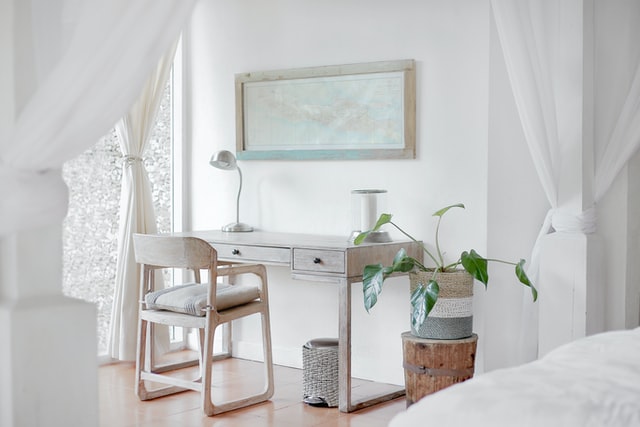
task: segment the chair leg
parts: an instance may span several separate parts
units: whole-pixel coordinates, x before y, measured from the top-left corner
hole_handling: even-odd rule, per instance
[[[204,377],[205,373],[204,374],[205,352],[205,346],[206,342],[205,335],[205,329],[201,328],[198,329],[199,343],[199,361],[200,375],[201,381]]]
[[[264,388],[260,393],[246,397],[219,403],[215,403],[211,401],[211,394],[207,397],[203,399],[203,409],[206,415],[211,416],[237,409],[242,408],[269,400],[274,394],[273,366],[272,359],[272,352],[268,306],[260,313],[262,326],[263,340],[264,370]],[[203,397],[205,392],[203,388]],[[211,338],[213,339],[213,333]]]
[[[203,412],[208,416],[214,415],[215,409],[212,399],[212,374],[213,352],[213,346],[215,335],[216,325],[210,323],[207,331],[206,327],[203,331],[204,341],[201,351],[203,362],[201,366],[202,378],[202,390],[201,395]]]
[[[264,304],[260,312],[263,341],[264,380],[265,384],[263,391],[259,394],[245,398],[223,403],[214,407],[214,415],[235,409],[266,401],[272,397],[274,393],[273,364],[270,320],[268,298],[267,278],[265,267],[261,264],[260,271],[256,273],[259,277],[263,285],[261,298]]]
[[[261,319],[263,335],[263,355],[265,374],[264,380],[265,382],[265,389],[264,394],[265,400],[270,399],[274,393],[274,376],[273,371],[272,346],[270,328],[270,319],[268,307],[261,313]]]
[[[144,377],[150,375],[150,371],[144,367],[150,364],[148,359],[153,352],[149,338],[151,331],[149,322],[141,319],[139,321],[138,350],[136,359],[135,378],[135,382],[134,386],[136,394],[140,400],[145,401],[189,390],[190,389],[173,385],[151,390],[147,389]],[[175,369],[186,363],[174,363]],[[167,368],[169,368],[173,365],[168,365]]]
[[[137,344],[138,348],[136,361],[135,382],[135,393],[139,398],[141,400],[147,400],[147,392],[144,381],[142,378],[141,373],[145,366],[146,360],[146,346],[147,342],[146,338],[147,332],[147,327],[148,323],[140,318],[138,328],[138,342]]]
[[[219,358],[232,357],[232,322],[228,322],[221,325],[223,329],[222,332],[223,342],[222,349],[222,353]]]

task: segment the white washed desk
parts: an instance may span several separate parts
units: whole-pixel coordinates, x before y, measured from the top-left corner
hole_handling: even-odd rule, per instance
[[[396,241],[388,243],[364,244],[356,246],[348,242],[346,237],[270,232],[261,231],[232,233],[219,231],[193,231],[174,234],[181,236],[194,236],[209,242],[217,251],[220,260],[242,263],[256,262],[271,265],[290,266],[293,278],[339,284],[339,409],[343,412],[350,412],[404,395],[404,389],[378,396],[372,396],[360,401],[351,401],[351,299],[350,284],[362,281],[362,273],[365,265],[379,263],[390,264],[399,248],[405,248],[410,255],[421,260],[422,252],[416,243],[409,241]]]

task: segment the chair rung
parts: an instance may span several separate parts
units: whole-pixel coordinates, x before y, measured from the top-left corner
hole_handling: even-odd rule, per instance
[[[245,407],[254,404],[263,402],[267,400],[272,396],[273,392],[269,389],[265,389],[261,394],[239,399],[229,401],[216,404],[212,415],[216,415],[232,410]]]
[[[142,401],[150,400],[187,391],[191,390],[175,386],[168,386],[159,389],[155,389],[150,391],[148,390],[144,390],[140,392],[139,397]]]
[[[171,371],[199,365],[199,361],[200,360],[196,359],[189,360],[180,362],[163,364],[154,366],[151,370],[151,373],[159,374],[165,372]],[[222,353],[217,353],[212,356],[212,361],[217,361],[227,359],[232,357],[231,353],[227,352],[220,352]]]
[[[232,357],[232,354],[229,352],[220,352],[222,353],[217,353],[213,355],[212,360],[215,361],[223,360],[228,359]]]
[[[162,375],[149,372],[143,371],[139,374],[141,375],[141,379],[155,382],[173,385],[182,388],[198,391],[202,391],[202,383],[194,380],[188,380],[177,378],[169,377],[166,375]]]
[[[180,362],[163,364],[154,366],[151,370],[151,373],[156,373],[158,374],[164,372],[180,369],[188,367],[196,366],[200,363],[198,359],[189,360]]]

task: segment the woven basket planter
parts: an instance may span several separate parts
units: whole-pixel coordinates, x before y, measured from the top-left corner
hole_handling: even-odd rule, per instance
[[[339,384],[338,380],[339,360],[339,348],[337,339],[330,339],[323,338],[311,340],[303,346],[303,401],[313,406],[321,406],[334,407],[338,406],[339,400]]]
[[[439,297],[433,308],[419,329],[411,328],[411,333],[419,338],[438,339],[460,339],[470,337],[472,333],[472,325],[473,319],[472,302],[474,278],[464,270],[458,270],[453,272],[437,273],[435,279],[439,286]],[[426,284],[432,278],[433,272],[418,272],[410,273],[411,293],[421,283]]]

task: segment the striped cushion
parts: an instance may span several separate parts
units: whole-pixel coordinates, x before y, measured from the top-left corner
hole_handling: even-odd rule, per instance
[[[148,309],[165,310],[197,316],[204,316],[206,312],[205,308],[207,304],[207,284],[188,283],[188,284],[179,285],[149,293],[145,297],[146,306]],[[218,311],[223,310],[247,303],[260,297],[258,286],[217,284],[217,307]]]

